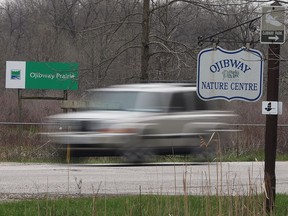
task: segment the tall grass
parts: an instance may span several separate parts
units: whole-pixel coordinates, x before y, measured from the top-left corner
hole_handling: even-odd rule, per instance
[[[121,215],[139,215],[143,216],[150,215],[186,216],[191,215],[203,216],[218,215],[252,216],[261,215],[266,216],[281,215],[287,215],[287,205],[288,197],[284,195],[277,195],[276,200],[276,211],[268,214],[265,209],[265,193],[259,190],[250,180],[246,186],[235,187],[233,191],[229,188],[233,187],[231,179],[224,179],[221,163],[227,155],[236,154],[236,158],[242,155],[245,151],[245,146],[248,146],[249,139],[255,138],[251,135],[242,140],[244,144],[234,150],[232,150],[227,147],[223,148],[221,137],[217,136],[218,151],[214,161],[217,162],[217,181],[215,186],[211,186],[210,171],[204,174],[201,191],[198,196],[193,196],[188,192],[191,188],[188,172],[184,172],[182,177],[183,181],[183,196],[176,195],[176,179],[175,182],[175,195],[171,196],[163,194],[153,195],[142,195],[140,186],[138,196],[116,196],[112,197],[106,196],[96,196],[75,199],[70,197],[63,199],[52,199],[47,196],[45,199],[11,202],[5,202],[0,204],[0,215],[62,215]],[[22,131],[20,136],[16,136],[17,131],[4,130],[6,134],[2,135],[6,143],[0,146],[4,151],[2,152],[5,161],[11,159],[18,154],[23,158],[34,159],[38,156],[45,158],[46,152],[51,152],[42,138],[37,139],[37,132],[31,127]],[[257,150],[259,143],[256,143],[253,148]],[[9,143],[15,148],[11,151],[11,145],[8,149]],[[12,151],[15,155],[10,155]],[[8,133],[9,137],[5,137]],[[70,177],[68,171],[68,178]]]
[[[288,212],[287,201],[288,203],[288,195],[277,194],[277,210],[269,215],[263,207],[264,198],[261,193],[260,195],[246,196],[169,196],[165,195],[125,196],[114,196],[110,197],[104,196],[95,196],[83,198],[69,198],[55,199],[47,198],[39,200],[33,200],[12,202],[0,203],[0,215],[5,215],[14,216],[19,215],[23,216],[42,215],[93,216],[103,215],[108,216],[156,216],[160,215],[175,216],[224,216],[228,215],[235,216],[275,216],[286,216]]]

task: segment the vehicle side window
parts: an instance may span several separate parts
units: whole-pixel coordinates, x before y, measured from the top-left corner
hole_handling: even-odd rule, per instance
[[[204,101],[199,98],[196,92],[186,92],[185,94],[186,106],[188,111],[205,110],[212,110],[221,109],[221,105],[216,101],[215,100],[211,101]]]
[[[170,105],[169,112],[182,112],[187,110],[186,107],[185,98],[183,94],[184,93],[174,93],[172,96]]]
[[[215,108],[214,102],[208,101],[204,101],[199,98],[196,92],[186,92],[185,95],[186,102],[187,106],[187,110],[192,111],[200,110],[204,110],[215,109],[214,106]]]
[[[167,112],[167,109],[169,101],[170,98],[167,96],[171,96],[169,95],[164,93],[154,92],[140,92],[138,98],[137,97],[137,102],[135,108],[135,109],[139,111],[156,112]]]

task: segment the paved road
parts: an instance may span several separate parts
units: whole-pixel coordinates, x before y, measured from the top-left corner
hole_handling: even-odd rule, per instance
[[[0,198],[4,199],[8,197],[29,197],[48,195],[54,196],[65,195],[87,195],[99,194],[103,195],[116,194],[157,194],[161,195],[172,194],[182,194],[184,193],[197,195],[210,194],[238,194],[259,193],[263,192],[263,182],[264,162],[226,162],[224,163],[206,163],[184,164],[161,164],[136,166],[114,165],[110,166],[104,165],[41,164],[0,163]],[[277,162],[276,167],[277,185],[276,189],[277,193],[288,193],[288,162]]]

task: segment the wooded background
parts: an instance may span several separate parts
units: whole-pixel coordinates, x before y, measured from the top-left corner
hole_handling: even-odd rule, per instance
[[[216,43],[225,49],[233,50],[247,45],[263,52],[266,67],[267,61],[268,46],[259,43],[260,19],[255,19],[261,17],[261,7],[272,1],[246,0],[100,0],[7,0],[0,3],[0,67],[2,72],[0,76],[0,99],[1,107],[0,121],[18,121],[17,89],[5,89],[5,61],[79,62],[79,91],[69,91],[69,99],[78,99],[85,90],[91,88],[103,87],[111,84],[132,83],[153,80],[180,80],[196,82],[196,75],[197,55],[199,51]],[[58,101],[24,100],[22,116],[24,122],[41,122],[44,117],[61,111]],[[252,103],[238,101],[226,102],[228,106],[236,110],[241,116],[240,121],[246,123],[265,123],[265,117],[261,113],[261,103],[265,98],[267,67],[264,68],[264,92],[262,98],[257,102]],[[287,43],[281,45],[280,95],[278,100],[283,101],[283,114],[280,119],[280,123],[286,123],[287,73]],[[62,91],[26,90],[22,94],[37,96],[57,96],[62,95]],[[288,4],[283,1],[279,1],[284,7]],[[201,37],[205,39],[199,43]]]

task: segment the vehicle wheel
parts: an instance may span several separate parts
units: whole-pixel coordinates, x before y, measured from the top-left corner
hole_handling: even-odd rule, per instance
[[[126,162],[131,163],[142,163],[147,162],[152,159],[151,158],[153,154],[152,155],[151,151],[139,148],[134,148],[136,149],[132,149],[123,151],[122,156]]]
[[[149,147],[149,142],[151,142],[151,140],[143,138],[144,136],[142,135],[147,135],[156,133],[153,129],[149,128],[142,130],[139,134],[129,138],[126,145],[122,151],[122,155],[125,160],[126,161],[130,163],[139,163],[148,162],[154,154],[154,150]]]
[[[58,162],[62,163],[66,162],[67,154],[67,150],[66,145],[56,144],[53,145],[53,151],[54,149],[52,156],[53,154],[53,158]]]
[[[69,151],[71,151],[68,154],[68,145],[64,144],[66,145],[58,145],[54,148],[57,148],[54,158],[59,162],[62,163],[80,163],[81,161],[81,159],[77,153],[77,151],[73,150],[74,149],[70,147]]]

